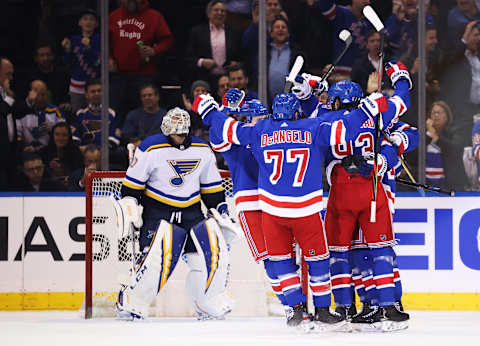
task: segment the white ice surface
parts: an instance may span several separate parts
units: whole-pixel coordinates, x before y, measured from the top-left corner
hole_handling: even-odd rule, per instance
[[[83,320],[77,312],[50,311],[34,312],[13,312],[1,311],[0,316],[0,346],[95,346],[100,345],[117,346],[124,345],[135,346],[212,345],[234,346],[239,345],[251,346],[256,345],[291,345],[341,346],[346,345],[391,346],[436,345],[461,346],[480,345],[480,312],[469,312],[449,311],[441,312],[411,311],[410,329],[398,332],[378,334],[368,333],[342,333],[302,334],[286,328],[284,319],[278,317],[256,318],[230,318],[223,321],[200,322],[190,318],[155,318],[140,322],[126,322],[113,319],[99,319]]]

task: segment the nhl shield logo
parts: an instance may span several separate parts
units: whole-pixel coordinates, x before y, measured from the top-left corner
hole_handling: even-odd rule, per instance
[[[383,241],[387,240],[386,239],[386,235],[382,235],[384,234],[380,235],[380,239]]]
[[[313,256],[314,254],[315,256],[315,250],[314,249],[310,249],[309,251],[309,255]]]

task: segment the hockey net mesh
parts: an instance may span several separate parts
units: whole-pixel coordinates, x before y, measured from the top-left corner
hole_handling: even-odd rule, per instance
[[[134,244],[130,235],[122,239],[118,239],[116,228],[116,215],[112,200],[112,197],[118,200],[121,196],[122,180],[126,172],[112,172],[112,176],[104,175],[91,179],[91,197],[87,194],[87,199],[91,198],[91,204],[92,209],[91,220],[92,267],[91,276],[92,288],[91,292],[92,302],[91,307],[92,317],[109,317],[114,316],[114,308],[121,282],[127,282],[129,272],[132,267],[132,252],[135,248],[135,259],[139,258],[138,231],[135,235]],[[234,252],[238,259],[230,259],[242,263],[234,267],[230,286],[234,286],[232,294],[236,300],[239,294],[253,294],[258,296],[260,303],[256,302],[255,312],[250,308],[243,314],[264,315],[269,315],[268,300],[272,300],[273,293],[269,291],[269,286],[263,275],[263,266],[252,263],[245,264],[245,260],[251,260],[248,248],[244,247],[246,242],[242,238],[243,248]],[[162,307],[160,305],[171,299],[185,299],[186,294],[180,298],[178,292],[183,290],[185,273],[178,274],[179,280],[170,279],[166,287],[168,293],[161,293],[163,300],[158,299],[152,304],[150,315],[157,316],[187,316],[191,313],[188,302],[185,303],[186,307],[172,310],[171,305]],[[221,171],[222,182],[231,216],[236,215],[233,198],[233,185],[228,171]],[[186,271],[176,267],[175,271]],[[251,265],[256,266],[249,269],[246,268]]]

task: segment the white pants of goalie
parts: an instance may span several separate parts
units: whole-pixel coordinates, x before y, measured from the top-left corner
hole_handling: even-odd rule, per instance
[[[186,286],[192,306],[197,313],[199,319],[220,319],[233,308],[233,301],[227,297],[225,293],[227,282],[229,257],[227,244],[217,223],[214,219],[208,219],[192,227],[190,232],[198,253],[185,253],[184,258],[190,269],[186,279]],[[153,237],[149,247],[144,249],[144,254],[137,264],[134,277],[130,277],[130,281],[122,286],[117,303],[117,317],[124,319],[142,318],[147,317],[150,305],[167,281],[174,269],[183,250],[187,234],[186,230],[162,220],[159,225],[156,233]]]

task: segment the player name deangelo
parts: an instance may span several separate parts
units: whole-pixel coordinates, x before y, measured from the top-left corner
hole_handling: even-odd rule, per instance
[[[312,144],[312,136],[310,131],[294,130],[275,130],[272,135],[263,134],[261,137],[261,147],[268,146],[281,143],[301,143]]]

